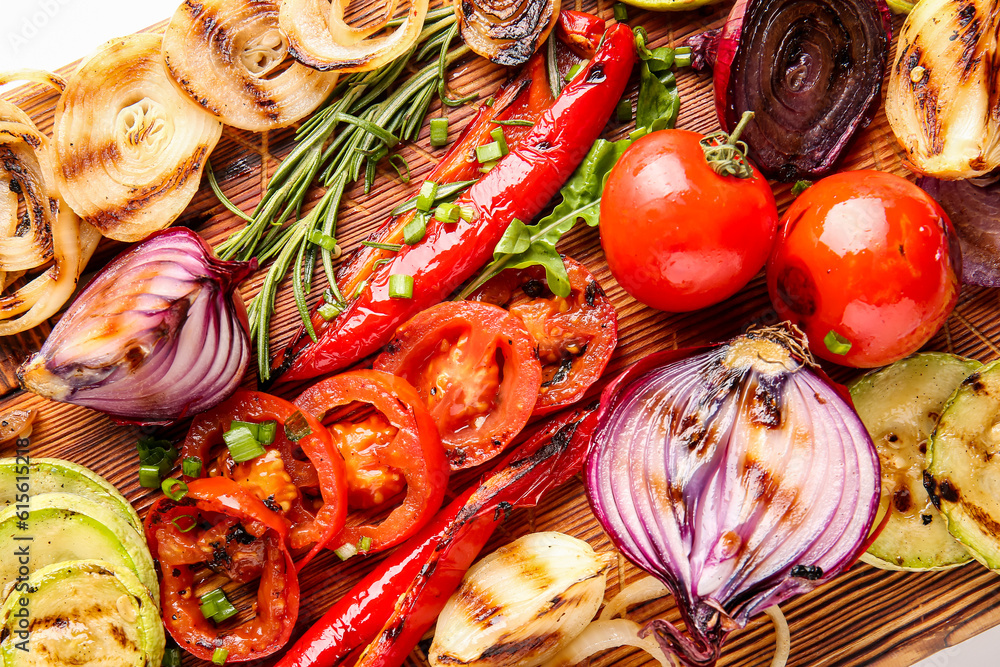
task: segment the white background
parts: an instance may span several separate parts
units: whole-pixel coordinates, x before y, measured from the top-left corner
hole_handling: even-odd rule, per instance
[[[172,15],[178,0],[0,0],[5,11],[0,34],[0,71],[28,68],[55,69],[87,54],[106,40],[141,30]],[[993,667],[1000,664],[1000,627],[987,632],[918,663],[916,667]]]

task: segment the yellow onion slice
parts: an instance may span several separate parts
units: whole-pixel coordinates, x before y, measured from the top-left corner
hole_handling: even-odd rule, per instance
[[[96,247],[99,235],[91,226],[84,223],[59,199],[54,190],[48,142],[25,113],[13,104],[0,99],[0,234],[0,336],[18,333],[36,326],[56,313],[72,294],[80,274]],[[8,293],[8,288],[24,275],[35,270],[43,271],[22,286]]]
[[[560,0],[453,0],[463,39],[470,49],[496,63],[507,66],[517,66],[526,62],[545,40],[557,20],[560,9]]]
[[[221,136],[222,124],[189,99],[171,81],[162,63],[160,35],[142,33],[106,42],[96,53],[85,59],[69,81],[57,106],[55,119],[56,173],[58,191],[72,209],[107,237],[126,242],[135,242],[168,225],[184,210],[198,188],[205,161]]]
[[[351,0],[289,0],[282,0],[279,12],[280,28],[289,39],[289,50],[299,62],[319,70],[337,70],[343,72],[367,71],[378,68],[403,54],[415,44],[424,23],[429,4],[428,0],[412,0],[407,13],[397,27],[387,28],[395,12],[397,1],[391,0],[385,9],[382,19],[361,27],[353,27],[345,21],[345,11]]]
[[[277,3],[270,0],[204,0],[199,3],[182,3],[171,20],[163,40],[163,55],[168,71],[181,88],[197,103],[228,125],[257,132],[286,126],[304,117],[318,107],[330,93],[337,81],[337,74],[320,72],[293,61],[288,52],[288,40],[279,32]]]

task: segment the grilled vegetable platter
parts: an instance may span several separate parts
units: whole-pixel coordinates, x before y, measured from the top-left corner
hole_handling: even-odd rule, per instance
[[[998,360],[1000,122],[993,78],[1000,10],[993,2],[772,0],[598,2],[553,0],[369,3],[346,0],[185,0],[163,24],[109,41],[63,71],[0,72],[0,82],[25,82],[0,99],[0,648],[0,665],[268,666],[859,665],[907,665],[1000,622],[994,603],[1000,557]]]

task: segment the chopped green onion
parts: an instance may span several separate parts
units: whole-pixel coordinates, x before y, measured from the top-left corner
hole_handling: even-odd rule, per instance
[[[495,141],[476,148],[476,156],[478,161],[482,164],[496,161],[503,157],[501,146]]]
[[[627,8],[624,4],[620,2],[616,2],[613,6],[614,17],[617,22],[626,22],[628,19],[628,15]]]
[[[139,472],[139,477],[140,485],[145,488],[157,488],[161,485],[160,468],[158,465],[141,465]]]
[[[181,656],[179,647],[175,646],[170,646],[165,649],[161,665],[163,667],[181,667]]]
[[[236,615],[238,612],[229,600],[224,597],[222,602],[220,603],[218,611],[212,616],[212,620],[217,623],[221,623]]]
[[[509,154],[509,149],[502,126],[491,131],[490,134],[500,147],[503,156]]]
[[[414,245],[424,238],[426,231],[426,217],[419,213],[410,222],[405,225],[403,230],[404,240],[407,245]]]
[[[337,555],[340,560],[345,561],[352,557],[358,553],[357,546],[350,544],[345,544],[334,550],[335,555]]]
[[[422,185],[416,201],[416,210],[426,212],[431,210],[435,201],[437,192],[437,184],[432,181],[425,181]]]
[[[220,647],[215,649],[212,658],[212,663],[215,665],[220,665],[220,666],[225,664],[228,656],[228,650]]]
[[[629,139],[634,141],[644,136],[649,132],[648,128],[644,127],[640,127],[630,133],[628,136]]]
[[[692,64],[692,55],[690,47],[680,47],[675,50],[673,63],[675,67],[690,67]]]
[[[185,457],[182,463],[182,474],[185,476],[195,478],[200,477],[202,472],[202,462],[199,457]]]
[[[319,315],[326,321],[330,321],[342,312],[342,308],[335,304],[327,303],[323,303],[318,310]]]
[[[362,536],[359,540],[357,550],[362,553],[366,553],[370,550],[372,541],[370,536]]]
[[[313,433],[302,412],[298,410],[293,414],[287,418],[284,424],[284,428],[286,436],[291,441],[296,442]]]
[[[493,119],[489,121],[492,123],[503,126],[515,126],[532,127],[534,124],[534,122],[529,120],[523,119],[519,119],[503,120]]]
[[[360,244],[364,246],[392,252],[397,252],[403,248],[402,244],[380,243],[376,242],[365,241]]]
[[[228,430],[234,430],[243,428],[249,430],[255,440],[259,440],[259,424],[255,422],[250,422],[235,420],[231,420],[230,425]]]
[[[227,599],[223,590],[219,588],[211,591],[201,596],[200,601],[200,608],[203,615],[206,619],[211,619],[219,611],[223,604]]]
[[[434,118],[430,120],[430,146],[437,147],[445,146],[448,142],[448,120],[446,116],[442,118]]]
[[[434,217],[441,222],[446,224],[455,223],[459,220],[459,207],[453,203],[443,203],[438,205],[435,210]]]
[[[824,342],[827,348],[832,354],[841,355],[846,355],[850,350],[853,344],[848,340],[831,329],[824,338]]]
[[[258,429],[257,438],[260,443],[264,445],[268,445],[273,443],[276,436],[277,422],[273,420],[269,420],[258,424]]]
[[[413,276],[402,274],[392,274],[389,278],[388,290],[390,298],[403,298],[408,299],[412,298],[413,288]]]
[[[616,110],[617,120],[624,123],[630,122],[632,119],[632,104],[629,98],[625,97],[618,103]]]
[[[567,83],[573,80],[579,73],[584,67],[585,63],[577,63],[568,71],[564,77],[564,79]]]
[[[474,210],[469,207],[459,206],[459,214],[461,219],[467,222],[471,222],[474,216]]]
[[[198,524],[197,520],[191,515],[182,515],[172,518],[171,522],[181,533],[186,533],[194,529]],[[191,523],[186,528],[181,526],[179,520],[183,518],[190,519]]]
[[[479,168],[480,173],[488,173],[498,164],[499,160],[494,160],[481,164]]]
[[[337,244],[335,238],[324,233],[321,230],[315,229],[309,234],[309,241],[314,244],[319,246],[328,251],[333,251]]]
[[[257,439],[254,432],[244,425],[231,429],[223,433],[223,439],[228,448],[233,461],[239,463],[251,460],[264,454],[265,452],[264,448]]]
[[[181,500],[186,494],[188,490],[188,486],[184,481],[174,478],[170,478],[163,480],[161,487],[162,491],[172,500],[177,501]]]

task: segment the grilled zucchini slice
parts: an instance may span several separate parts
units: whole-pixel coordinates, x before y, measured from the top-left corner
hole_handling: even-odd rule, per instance
[[[137,532],[128,520],[107,506],[84,497],[66,493],[49,493],[30,497],[27,519],[23,523],[16,504],[0,513],[0,563],[0,595],[17,578],[20,566],[17,558],[12,557],[25,542],[18,539],[30,535],[30,567],[34,569],[60,562],[87,559],[99,559],[109,561],[118,569],[130,569],[150,592],[152,600],[159,601],[159,588],[154,565],[143,535]]]
[[[946,518],[949,531],[966,546],[975,558],[992,570],[1000,570],[1000,455],[1000,360],[985,366],[965,379],[949,401],[929,442],[924,484],[934,504]]]
[[[850,391],[857,411],[873,440],[880,458],[882,482],[879,515],[880,520],[891,503],[893,511],[883,531],[862,557],[866,563],[884,569],[918,571],[945,569],[961,565],[971,560],[971,555],[948,531],[945,521],[932,504],[922,482],[927,444],[948,399],[963,380],[981,366],[979,362],[954,355],[941,353],[923,353],[914,355],[884,368],[867,374],[851,384]]]
[[[125,516],[139,533],[143,532],[142,522],[132,506],[111,483],[89,469],[65,460],[50,458],[31,458],[28,464],[13,458],[0,458],[0,510],[13,503],[21,493],[18,489],[19,485],[33,496],[52,492],[71,493],[86,497],[99,502],[106,503]]]
[[[15,587],[0,611],[0,663],[7,667],[160,667],[164,653],[165,637],[158,607],[143,586],[130,571],[99,560],[83,560],[54,564],[40,569]]]

